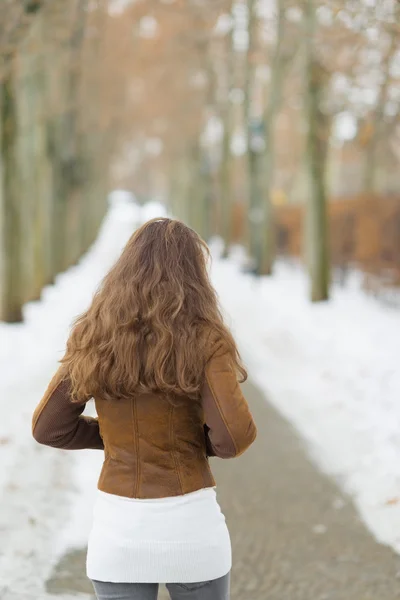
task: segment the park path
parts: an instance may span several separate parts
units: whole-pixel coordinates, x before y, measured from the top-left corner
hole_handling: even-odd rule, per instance
[[[249,382],[244,387],[259,430],[257,440],[250,450],[238,459],[229,461],[213,460],[213,467],[218,483],[219,500],[225,513],[231,534],[234,554],[234,567],[232,577],[232,600],[400,600],[400,558],[390,549],[375,542],[356,513],[350,500],[341,493],[335,483],[318,471],[308,457],[302,442],[292,428],[268,403],[260,391]],[[47,584],[47,591],[62,600],[80,592],[90,592],[90,586],[84,577],[84,551],[78,549],[62,559]],[[165,590],[160,591],[160,600],[166,599]]]

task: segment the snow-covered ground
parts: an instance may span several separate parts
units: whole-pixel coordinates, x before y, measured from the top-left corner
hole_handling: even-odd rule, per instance
[[[400,315],[397,311],[385,309],[363,295],[355,286],[335,291],[333,301],[314,307],[307,302],[307,280],[301,270],[280,265],[274,278],[257,280],[240,272],[241,253],[237,251],[226,262],[214,257],[212,275],[228,319],[236,335],[251,377],[265,390],[269,398],[303,435],[316,462],[336,477],[343,488],[352,494],[364,520],[379,540],[390,544],[400,553],[400,371],[397,366],[400,347]],[[57,278],[56,285],[46,288],[41,302],[26,305],[24,325],[0,325],[0,540],[0,598],[6,597],[9,590],[15,599],[28,592],[30,597],[45,599],[43,584],[61,554],[69,547],[84,547],[90,525],[91,512],[101,460],[101,453],[94,451],[71,453],[41,447],[30,438],[31,415],[57,365],[57,360],[62,355],[69,327],[74,317],[86,308],[99,281],[117,257],[134,228],[141,222],[159,214],[161,209],[154,204],[140,209],[117,193],[96,243],[79,264]]]
[[[256,279],[252,276],[241,273],[238,267],[241,261],[240,248],[231,261],[214,261],[213,278],[223,306],[229,317],[251,377],[265,392],[277,409],[287,417],[306,440],[311,456],[322,469],[335,477],[342,488],[352,496],[364,521],[379,541],[390,545],[400,554],[400,311],[382,306],[360,290],[356,273],[346,289],[334,289],[332,301],[314,306],[308,300],[308,282],[302,269],[280,263],[273,278]]]
[[[160,214],[159,206],[149,205],[141,210],[122,193],[113,194],[111,208],[96,243],[78,265],[58,276],[55,285],[44,290],[41,302],[29,304],[24,309],[25,322],[19,326],[0,323],[0,538],[0,598],[45,600],[43,584],[60,556],[68,547],[83,548],[87,539],[96,484],[102,460],[101,453],[89,450],[78,453],[54,450],[37,445],[31,437],[31,419],[33,410],[40,399],[63,353],[69,329],[74,318],[87,307],[100,280],[116,259],[130,235],[139,223]]]

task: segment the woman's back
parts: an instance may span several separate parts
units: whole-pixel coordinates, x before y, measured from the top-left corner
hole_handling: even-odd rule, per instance
[[[143,498],[154,498],[180,495],[205,487],[214,485],[206,456],[202,405],[200,401],[175,397],[171,398],[162,394],[137,394],[131,398],[112,403],[106,400],[96,399],[96,408],[99,418],[100,429],[105,448],[105,460],[99,482],[99,490],[128,497]]]
[[[33,417],[33,434],[37,441],[50,446],[67,449],[104,449],[104,461],[98,484],[99,489],[88,550],[87,573],[94,582],[99,597],[114,597],[115,583],[132,583],[128,591],[134,597],[157,597],[157,582],[171,582],[174,598],[188,593],[190,582],[202,582],[200,587],[214,599],[227,598],[231,563],[230,540],[224,517],[216,499],[215,484],[209,465],[209,457],[231,458],[244,452],[256,437],[256,428],[239,384],[246,376],[232,336],[224,324],[215,293],[209,280],[206,263],[207,247],[195,232],[181,223],[167,218],[148,222],[132,236],[120,258],[104,280],[88,310],[78,319],[69,338],[62,364],[49,386]],[[98,419],[81,415],[89,398],[95,399]],[[129,593],[119,587],[123,598]],[[150,584],[144,587],[136,587],[140,583]]]
[[[71,402],[69,381],[65,366],[61,366],[51,382],[46,393],[35,412],[33,420],[33,432],[35,439],[41,443],[55,447],[71,449],[104,447],[105,458],[98,486],[104,492],[130,498],[159,498],[186,494],[215,484],[208,462],[208,456],[231,458],[240,454],[253,442],[256,436],[256,428],[247,404],[239,386],[230,356],[223,343],[214,343],[204,370],[200,393],[197,399],[162,393],[137,393],[113,402],[99,397],[95,398],[98,420],[80,416],[85,405]],[[53,426],[56,421],[57,425],[56,433]]]

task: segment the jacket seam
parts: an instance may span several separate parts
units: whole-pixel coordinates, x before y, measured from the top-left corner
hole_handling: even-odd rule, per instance
[[[173,415],[174,407],[171,403],[170,408],[170,432],[171,448],[171,452],[174,464],[174,469],[176,473],[181,492],[183,495],[183,488],[179,470],[179,461],[174,449],[174,438]]]
[[[136,458],[136,481],[134,481],[133,492],[133,497],[136,498],[138,497],[139,489],[140,470],[139,449],[138,425],[137,418],[137,414],[136,399],[133,397],[131,406],[133,423],[134,438]]]
[[[206,380],[209,386],[212,396],[217,407],[219,413],[224,424],[233,444],[236,453],[238,452],[238,448],[235,441],[231,431],[226,420],[219,402],[215,393],[214,389],[210,380],[207,374],[206,375]]]

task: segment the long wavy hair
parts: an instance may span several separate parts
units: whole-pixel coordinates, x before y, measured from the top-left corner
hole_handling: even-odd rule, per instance
[[[133,234],[116,263],[104,279],[96,293],[89,309],[76,320],[67,343],[66,354],[62,360],[70,377],[73,400],[79,402],[92,397],[110,400],[127,399],[138,393],[161,393],[198,398],[211,343],[222,342],[225,351],[229,354],[240,381],[244,381],[247,376],[231,333],[224,324],[216,293],[208,277],[207,262],[210,257],[208,247],[195,231],[179,221],[166,218],[156,218],[146,223]]]

